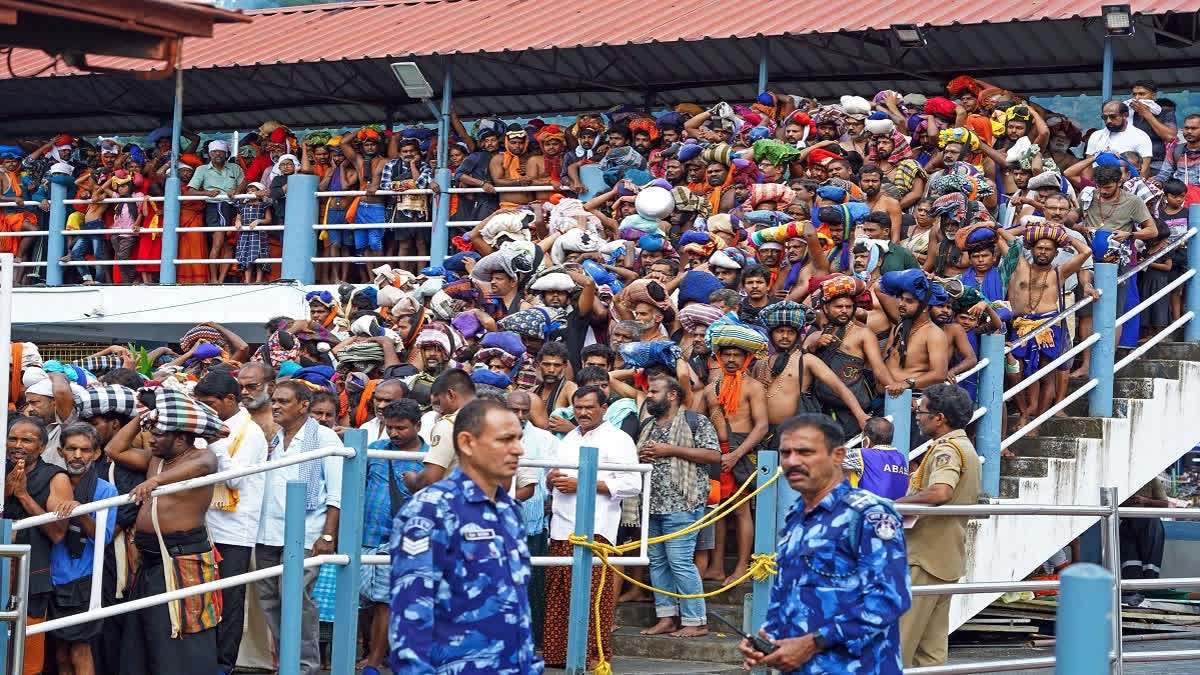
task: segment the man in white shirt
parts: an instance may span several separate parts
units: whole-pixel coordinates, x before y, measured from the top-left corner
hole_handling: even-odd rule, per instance
[[[221,556],[220,569],[224,577],[242,574],[248,571],[257,536],[266,474],[261,472],[234,479],[215,485],[213,499],[206,520],[212,540]],[[262,430],[253,420],[249,411],[239,405],[241,387],[234,377],[224,372],[214,372],[205,376],[195,387],[194,397],[214,409],[229,429],[230,435],[207,446],[216,455],[219,472],[261,464],[267,460],[267,442]],[[233,674],[243,633],[245,585],[225,589],[222,621],[217,626],[218,665],[222,673]]]
[[[359,427],[367,432],[367,445],[382,440],[387,440],[388,436],[382,417],[382,411],[388,404],[405,396],[406,388],[402,381],[398,379],[385,379],[377,384],[372,394],[371,402],[375,412],[374,416]]]
[[[328,455],[321,459],[267,471],[255,554],[257,567],[262,568],[281,564],[284,539],[286,488],[290,480],[303,480],[307,485],[304,546],[309,556],[336,552],[342,481],[342,458]],[[272,399],[273,420],[281,427],[274,439],[271,459],[280,459],[306,451],[333,446],[342,446],[342,442],[333,430],[322,426],[308,415],[313,392],[301,382],[286,380],[276,384]],[[311,595],[319,570],[317,566],[304,571],[305,590],[302,602],[301,653],[301,675],[318,675],[320,666],[318,650],[319,630],[318,610]],[[280,629],[281,577],[273,577],[258,582],[260,602],[277,649]]]
[[[555,460],[575,462],[579,460],[580,448],[586,446],[599,448],[599,462],[632,465],[639,463],[636,448],[629,435],[604,420],[607,401],[602,389],[592,386],[583,386],[574,393],[572,401],[577,427],[563,438],[555,455]],[[571,567],[552,567],[547,570],[545,589],[547,603],[543,652],[547,667],[562,667],[565,663],[571,577]],[[641,494],[641,474],[633,471],[601,471],[597,473],[594,537],[597,542],[615,542],[621,515],[621,500]],[[550,529],[550,556],[573,556],[573,546],[567,539],[574,531],[578,469],[553,469],[546,476],[546,487],[551,490],[552,514]],[[593,669],[598,659],[595,636],[598,629],[607,637],[613,630],[615,601],[613,585],[606,583],[600,591],[600,626],[596,626],[595,613],[589,612],[589,646],[588,669]],[[595,566],[591,582],[593,589],[600,585],[600,568]],[[606,659],[611,659],[609,642],[605,641]]]
[[[1144,175],[1148,173],[1153,152],[1152,140],[1146,133],[1128,122],[1129,110],[1124,102],[1113,99],[1105,103],[1102,108],[1103,128],[1094,132],[1087,141],[1085,162],[1090,165],[1097,155],[1104,152],[1122,155],[1128,152],[1135,152],[1140,158],[1138,169]]]
[[[516,485],[514,496],[521,502],[522,518],[526,533],[526,540],[531,556],[543,556],[549,553],[549,537],[546,507],[549,495],[544,479],[547,469],[532,467],[520,467],[515,477]],[[532,398],[527,391],[517,390],[506,394],[506,405],[519,419],[523,428],[522,444],[525,452],[524,459],[552,459],[556,454],[559,441],[553,434],[534,425],[531,421]],[[539,649],[543,642],[543,635],[545,611],[545,567],[532,567],[530,580],[527,586],[535,644]]]

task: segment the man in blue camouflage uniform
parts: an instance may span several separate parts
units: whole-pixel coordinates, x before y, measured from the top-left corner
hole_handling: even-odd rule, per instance
[[[521,425],[516,415],[495,401],[475,399],[458,412],[454,426],[454,446],[460,463],[450,476],[420,491],[401,509],[394,522],[390,542],[392,564],[391,643],[390,665],[393,672],[408,675],[440,674],[469,675],[537,675],[544,671],[543,661],[535,655],[526,585],[530,577],[530,563],[519,504],[506,492],[523,453]]]
[[[774,580],[765,624],[758,633],[779,647],[769,656],[755,649],[748,639],[740,644],[746,668],[773,667],[785,673],[898,675],[902,672],[898,620],[911,604],[908,569],[901,519],[888,501],[849,485],[840,468],[845,454],[841,426],[823,414],[800,414],[778,425],[780,465],[791,487],[802,494],[789,510],[778,544],[779,577]]]

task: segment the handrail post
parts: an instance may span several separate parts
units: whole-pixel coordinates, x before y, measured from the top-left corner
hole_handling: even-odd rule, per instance
[[[1115,675],[1120,675],[1123,671],[1122,654],[1121,595],[1121,556],[1119,538],[1118,492],[1116,487],[1101,487],[1101,504],[1109,508],[1111,512],[1101,518],[1101,534],[1102,559],[1112,578],[1108,593],[1111,604],[1113,620],[1111,635],[1111,648],[1103,653],[1116,655],[1111,672]]]
[[[295,280],[306,285],[315,284],[315,266],[311,259],[316,255],[316,231],[314,226],[318,221],[318,202],[315,194],[319,183],[317,175],[296,173],[288,177],[287,188],[288,195],[284,217],[284,229],[282,233],[282,251],[281,278]]]
[[[1187,244],[1187,254],[1188,268],[1199,271],[1187,282],[1185,294],[1186,302],[1185,311],[1192,311],[1195,317],[1184,326],[1184,340],[1190,342],[1200,342],[1200,233],[1193,236]],[[1195,229],[1200,231],[1200,204],[1191,204],[1188,210],[1188,224],[1189,230]]]
[[[1098,380],[1098,384],[1089,393],[1089,417],[1111,417],[1113,408],[1113,389],[1115,350],[1115,323],[1118,309],[1116,305],[1118,291],[1117,274],[1117,265],[1109,263],[1096,263],[1094,271],[1096,288],[1101,291],[1101,297],[1094,303],[1093,322],[1093,332],[1101,336],[1092,346],[1089,368],[1089,378]]]
[[[893,397],[887,394],[884,395],[884,407],[885,415],[891,416],[893,428],[893,446],[900,452],[907,457],[911,449],[912,389],[905,389],[900,395]]]
[[[441,104],[438,122],[438,137],[437,168],[434,179],[440,189],[434,200],[435,206],[430,244],[430,266],[441,266],[447,250],[449,240],[448,225],[450,214],[450,204],[452,196],[448,191],[451,187],[451,174],[448,167],[448,153],[450,146],[450,111],[453,87],[453,57],[445,56],[442,61],[443,65],[443,80]]]
[[[575,545],[573,553],[572,575],[569,611],[566,675],[585,675],[588,646],[592,568],[592,553],[589,548]],[[589,542],[594,540],[594,528],[598,455],[598,447],[585,446],[580,448],[577,482],[574,535],[586,537]]]
[[[989,360],[978,377],[979,404],[987,409],[978,423],[975,442],[978,453],[985,459],[982,469],[982,492],[985,497],[999,498],[1000,480],[1002,417],[1004,413],[1003,388],[1005,359],[1004,348],[1004,336],[1000,334],[986,334],[981,339],[981,356]]]
[[[1103,567],[1090,563],[1078,563],[1066,568],[1061,575],[1060,595],[1056,614],[1055,675],[1091,675],[1107,672],[1111,645],[1105,645],[1113,639],[1111,625],[1117,614],[1111,610],[1111,588],[1114,581],[1111,573]]]
[[[0,609],[9,610],[7,599],[11,597],[10,580],[11,559],[5,556],[0,558],[0,599],[5,599],[0,605]],[[2,519],[0,523],[0,545],[6,545],[12,543],[12,520]],[[0,628],[0,655],[8,655],[8,631]]]
[[[344,438],[345,445],[356,450],[355,457],[343,458],[341,512],[344,516],[339,519],[338,553],[349,556],[349,564],[337,568],[331,668],[331,675],[353,675],[356,656],[356,641],[362,542],[363,514],[365,503],[364,489],[367,463],[366,440],[366,431],[359,429],[347,429]]]
[[[281,622],[278,659],[280,673],[299,673],[304,589],[304,573],[305,501],[307,485],[303,481],[295,480],[287,483],[286,489],[283,564],[281,587]]]
[[[777,515],[779,493],[776,482],[765,488],[756,499],[754,542],[754,554],[772,554],[776,552]],[[769,578],[754,581],[751,609],[748,625],[742,627],[747,634],[757,634],[758,629],[765,624],[772,582]],[[757,467],[758,471],[757,484],[760,488],[773,477],[778,466],[778,452],[773,450],[760,450],[758,454]],[[710,555],[718,555],[720,552],[714,550]],[[765,670],[756,670],[755,673],[765,673]]]
[[[162,242],[159,277],[160,284],[168,285],[176,283],[176,269],[175,262],[178,252],[178,228],[180,220],[180,207],[181,181],[174,173],[166,179],[164,187],[163,217],[161,221],[162,230],[161,234]]]
[[[62,268],[58,261],[66,254],[64,233],[67,216],[65,201],[68,197],[67,187],[55,182],[50,182],[50,188],[51,196],[49,217],[47,223],[46,268],[45,279],[47,286],[57,286],[62,285]]]

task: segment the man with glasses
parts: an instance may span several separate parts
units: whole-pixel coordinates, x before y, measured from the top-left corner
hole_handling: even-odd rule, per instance
[[[1121,101],[1113,99],[1103,104],[1101,116],[1105,126],[1094,132],[1088,140],[1086,148],[1086,163],[1091,164],[1099,153],[1108,152],[1119,156],[1129,152],[1135,152],[1140,158],[1138,169],[1143,175],[1148,173],[1153,153],[1153,142],[1146,132],[1129,123],[1129,108]]]
[[[926,388],[914,415],[923,435],[934,440],[915,471],[910,475],[909,494],[894,501],[928,506],[976,504],[980,494],[981,466],[976,450],[964,431],[972,416],[973,405],[966,391],[956,385],[944,383]],[[966,516],[921,516],[906,533],[910,576],[912,586],[953,583],[965,574]],[[949,615],[950,595],[913,596],[912,607],[900,618],[900,630],[903,649],[903,667],[945,664],[948,652]]]

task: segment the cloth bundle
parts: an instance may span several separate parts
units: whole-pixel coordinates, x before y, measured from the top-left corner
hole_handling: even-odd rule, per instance
[[[684,330],[689,332],[698,327],[706,328],[721,318],[723,314],[719,308],[708,304],[693,303],[680,310],[679,319]]]
[[[228,431],[217,413],[211,408],[187,394],[163,387],[154,389],[143,388],[138,391],[138,412],[141,416],[143,427],[151,428],[160,433],[179,432],[191,434],[208,439],[227,435]],[[142,401],[142,395],[148,391],[154,398],[154,409],[147,408]]]
[[[968,253],[993,247],[997,241],[998,236],[991,223],[977,223],[960,228],[955,236],[955,246],[960,250]]]
[[[528,241],[530,237],[528,225],[533,221],[533,213],[525,211],[502,211],[491,216],[488,221],[480,230],[480,236],[489,245],[495,247],[499,238],[505,236],[515,241],[520,240]]]
[[[626,363],[636,368],[644,368],[654,365],[663,365],[673,369],[681,354],[680,349],[674,342],[666,341],[652,341],[650,342],[632,342],[623,344],[619,348],[620,354]]]
[[[526,352],[526,348],[523,343],[519,334],[512,331],[489,332],[481,338],[480,346],[485,349],[499,349],[510,355],[515,359],[520,357]]]
[[[768,346],[768,342],[762,334],[746,325],[736,321],[732,316],[726,315],[709,326],[705,336],[705,341],[710,350],[715,352],[725,347],[734,347],[747,352],[756,357],[766,356]]]
[[[541,307],[537,307],[529,309],[522,310],[504,317],[497,322],[498,327],[505,331],[511,331],[521,336],[533,339],[544,339],[560,327],[563,313],[560,309]]]
[[[724,288],[724,284],[711,273],[697,270],[691,270],[686,272],[678,287],[678,303],[686,309],[687,303],[707,303],[711,293]],[[679,310],[681,321],[683,310]]]
[[[781,326],[790,326],[799,331],[805,326],[808,316],[808,310],[804,305],[790,300],[784,300],[767,306],[759,312],[759,323],[769,331]]]
[[[1056,224],[1042,222],[1027,226],[1024,235],[1025,243],[1027,247],[1032,247],[1039,241],[1043,239],[1049,239],[1054,242],[1056,246],[1064,246],[1070,241],[1070,237],[1066,230],[1061,226]]]
[[[560,265],[566,260],[566,256],[570,253],[588,253],[597,251],[605,241],[593,231],[575,228],[567,230],[560,235],[553,243],[550,253],[550,258],[556,265]]]
[[[76,399],[76,408],[79,419],[86,420],[110,413],[132,417],[137,411],[138,403],[135,392],[127,387],[116,384],[110,384],[88,388],[85,395]]]
[[[911,294],[924,304],[932,306],[940,306],[949,302],[949,296],[944,287],[933,283],[920,268],[900,271],[888,272],[882,275],[880,282],[880,289],[889,295],[898,298],[906,291]]]
[[[548,224],[550,232],[566,232],[574,228],[578,228],[582,225],[587,231],[594,235],[598,234],[601,230],[601,224],[599,218],[585,209],[583,204],[580,200],[572,198],[563,198],[550,209]],[[580,223],[580,217],[584,219]]]
[[[789,239],[798,239],[804,237],[804,229],[806,222],[798,222],[794,221],[788,223],[762,229],[750,234],[750,244],[757,248],[763,244],[769,242],[783,243]]]

